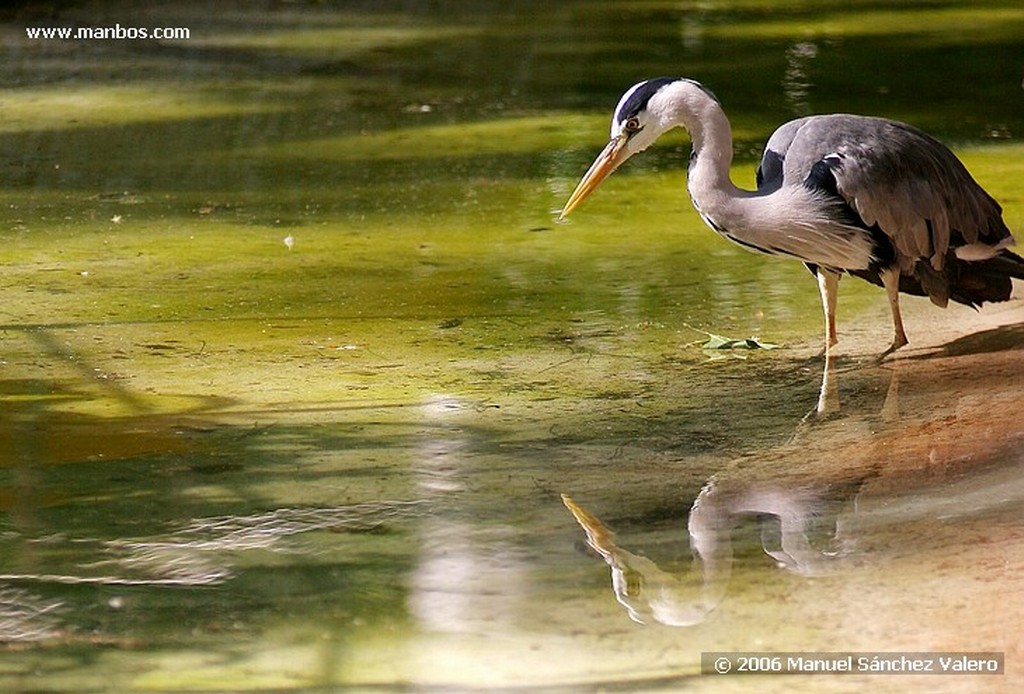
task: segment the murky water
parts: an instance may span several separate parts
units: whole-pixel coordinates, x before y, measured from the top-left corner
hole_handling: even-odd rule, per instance
[[[688,144],[680,135],[632,162],[563,226],[553,216],[603,141],[618,93],[641,77],[677,72],[703,80],[723,101],[737,132],[737,181],[751,182],[754,156],[776,124],[803,112],[858,111],[909,119],[953,144],[979,180],[1003,203],[1010,228],[1024,234],[1023,12],[1013,3],[934,3],[897,9],[857,2],[829,11],[813,3],[393,3],[231,4],[179,3],[143,11],[113,2],[5,11],[0,89],[3,272],[0,276],[0,683],[5,691],[275,691],[536,688],[556,691],[718,689],[860,691],[869,686],[925,686],[931,691],[1013,691],[1022,674],[1024,599],[1022,303],[969,311],[906,301],[912,349],[879,365],[873,358],[889,341],[887,309],[878,289],[848,280],[842,288],[840,357],[827,369],[816,353],[821,328],[815,283],[798,265],[750,255],[704,230],[682,192]],[[1003,651],[1003,676],[742,678],[699,675],[702,651]],[[28,41],[25,26],[189,26],[188,42]],[[774,350],[701,350],[708,333],[782,345]]]

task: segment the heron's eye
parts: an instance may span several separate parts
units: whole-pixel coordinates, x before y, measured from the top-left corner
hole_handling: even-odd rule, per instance
[[[628,134],[634,134],[638,132],[642,129],[639,118],[635,116],[632,116],[625,121],[623,125],[623,130]]]

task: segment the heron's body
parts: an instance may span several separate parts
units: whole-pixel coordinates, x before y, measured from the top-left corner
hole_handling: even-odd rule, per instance
[[[757,190],[738,189],[729,178],[732,150],[731,126],[713,94],[692,80],[663,78],[637,83],[621,98],[613,119],[611,142],[584,177],[562,212],[567,214],[627,157],[648,147],[663,131],[683,126],[691,136],[693,151],[688,172],[688,191],[696,209],[709,226],[724,237],[754,251],[798,259],[817,275],[826,317],[826,348],[836,343],[835,308],[838,278],[846,272],[886,288],[892,309],[895,333],[892,350],[907,343],[898,304],[898,292],[927,296],[940,307],[951,299],[971,306],[1010,298],[1012,277],[1024,279],[1024,260],[1005,249],[1014,242],[997,202],[978,185],[955,155],[937,140],[909,125],[886,119],[841,114],[801,118],[784,124],[770,137],[757,171]]]

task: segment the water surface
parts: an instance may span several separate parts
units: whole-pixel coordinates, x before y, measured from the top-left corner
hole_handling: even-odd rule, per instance
[[[806,112],[857,111],[906,119],[947,140],[1003,206],[1011,229],[1024,230],[1021,64],[1024,15],[1014,3],[934,3],[895,9],[864,2],[829,11],[810,3],[394,3],[260,5],[182,3],[141,11],[116,3],[76,3],[45,15],[31,5],[5,12],[0,92],[3,272],[0,276],[0,681],[8,691],[275,691],[527,688],[628,690],[741,689],[752,681],[699,675],[701,651],[997,651],[1006,653],[1006,675],[992,677],[755,679],[758,690],[858,691],[880,683],[942,691],[1012,690],[1021,673],[1022,539],[1021,304],[942,311],[908,298],[909,351],[880,365],[874,358],[890,339],[886,304],[877,288],[846,280],[840,298],[840,355],[829,371],[817,355],[821,313],[813,279],[798,265],[750,255],[705,230],[683,195],[688,142],[676,134],[617,174],[565,225],[553,217],[606,137],[608,117],[621,91],[641,77],[681,73],[704,81],[726,105],[737,137],[735,181],[752,186],[756,154],[776,124]],[[192,38],[178,42],[29,42],[25,25],[190,26]],[[701,350],[710,333],[780,345],[774,350]]]

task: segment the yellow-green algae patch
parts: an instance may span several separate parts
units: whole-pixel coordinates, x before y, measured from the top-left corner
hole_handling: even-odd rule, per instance
[[[195,85],[160,82],[136,85],[96,85],[72,87],[39,87],[0,90],[0,103],[5,117],[0,122],[0,133],[19,133],[75,129],[126,124],[249,115],[284,110],[288,104],[254,103],[218,95],[212,89],[197,91]]]
[[[222,49],[241,49],[334,59],[342,59],[371,51],[392,49],[412,44],[445,41],[451,42],[470,37],[479,32],[472,26],[439,27],[431,24],[418,25],[414,22],[404,22],[399,18],[391,17],[392,21],[367,25],[360,22],[340,22],[350,26],[331,26],[313,29],[308,27],[295,31],[269,30],[240,34],[236,32],[206,33],[189,39],[189,45]]]

